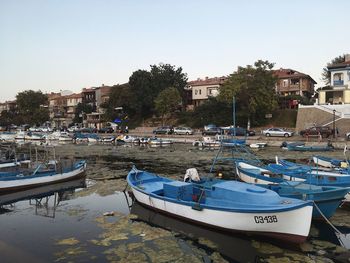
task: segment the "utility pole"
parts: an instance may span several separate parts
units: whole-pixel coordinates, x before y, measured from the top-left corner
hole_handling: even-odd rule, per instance
[[[334,108],[333,113],[333,138],[335,138],[335,132],[336,134],[335,125],[335,115],[336,111]]]

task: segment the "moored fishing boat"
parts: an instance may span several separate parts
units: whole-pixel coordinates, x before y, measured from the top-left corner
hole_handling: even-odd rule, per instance
[[[170,179],[158,176],[154,174],[133,168],[129,173],[127,177],[128,184],[131,186],[133,194],[138,202],[159,211],[212,227],[220,228],[229,231],[239,231],[250,232],[279,238],[293,242],[299,243],[304,241],[308,235],[310,228],[312,212],[312,203],[300,200],[280,197],[278,194],[270,190],[240,182],[232,181],[222,181],[213,183],[210,187],[202,186],[197,183],[175,181]]]
[[[4,132],[0,133],[0,141],[14,141],[16,136],[16,132]]]
[[[0,173],[0,194],[4,193],[14,191],[31,188],[44,185],[67,181],[79,178],[85,175],[86,165],[86,161],[79,161],[74,163],[71,167],[64,168],[56,170],[57,169],[52,169],[40,171],[41,166],[39,165],[36,169],[26,173],[20,171],[18,172],[6,172]]]
[[[290,181],[303,181],[309,184],[328,186],[333,186],[350,187],[350,174],[343,174],[339,172],[335,172],[324,171],[316,169],[312,169],[312,167],[305,165],[292,165],[288,161],[280,160],[278,164],[270,164],[267,166],[270,171],[277,174],[283,175],[283,178]]]
[[[250,148],[255,149],[261,149],[266,147],[267,145],[267,143],[261,143],[257,142],[259,143],[253,143],[249,145]]]
[[[148,140],[148,144],[153,145],[169,145],[173,143],[171,140],[158,138],[151,138]]]
[[[317,156],[313,156],[312,161],[313,159],[314,164],[317,165],[329,168],[348,168],[349,166],[348,162],[346,160],[342,160],[334,158],[324,156],[316,155]]]
[[[349,188],[340,187],[322,186],[313,185],[300,182],[293,182],[281,180],[281,175],[274,175],[278,177],[273,177],[272,172],[266,169],[243,162],[237,162],[236,167],[237,173],[240,179],[249,183],[256,183],[263,187],[273,190],[281,196],[286,197],[313,201],[317,206],[317,208],[313,210],[313,217],[318,219],[323,217],[319,211],[320,210],[324,216],[328,218],[332,216],[344,199],[349,190]]]
[[[99,141],[103,143],[113,143],[115,140],[116,139],[115,136],[111,135],[112,136],[106,136],[100,137]]]
[[[316,152],[333,151],[334,149],[334,147],[333,146],[329,144],[322,146],[323,145],[313,146],[291,144],[289,144],[286,146],[287,150],[292,151],[307,151]]]

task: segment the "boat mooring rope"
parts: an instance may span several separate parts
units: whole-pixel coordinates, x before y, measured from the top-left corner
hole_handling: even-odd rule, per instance
[[[314,201],[313,202],[315,207],[321,215],[330,226],[334,229],[337,234],[342,234],[330,221],[322,212]]]

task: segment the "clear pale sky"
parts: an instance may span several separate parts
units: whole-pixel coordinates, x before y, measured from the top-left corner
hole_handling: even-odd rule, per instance
[[[114,0],[0,0],[0,101],[14,99],[17,93],[27,89],[40,90],[44,92],[67,90],[78,92],[85,87],[98,86],[102,84],[109,85],[127,82],[133,71],[140,69],[149,70],[150,64],[167,63],[183,68],[190,80],[199,78],[220,76],[230,74],[240,65],[251,64],[258,59],[266,59],[277,64],[275,68],[283,67],[297,70],[310,75],[322,86],[321,71],[325,64],[336,56],[350,52],[349,16],[350,0],[327,1],[323,0],[265,1],[201,0],[136,0],[132,1]]]

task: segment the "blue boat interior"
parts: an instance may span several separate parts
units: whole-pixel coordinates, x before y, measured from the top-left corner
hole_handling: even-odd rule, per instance
[[[235,181],[216,180],[196,183],[176,181],[147,172],[133,169],[129,173],[127,179],[130,186],[152,197],[168,201],[187,205],[192,207],[197,204],[203,208],[207,208],[220,210],[252,212],[263,211],[285,211],[312,204],[301,200],[280,197],[276,192],[253,185]]]

